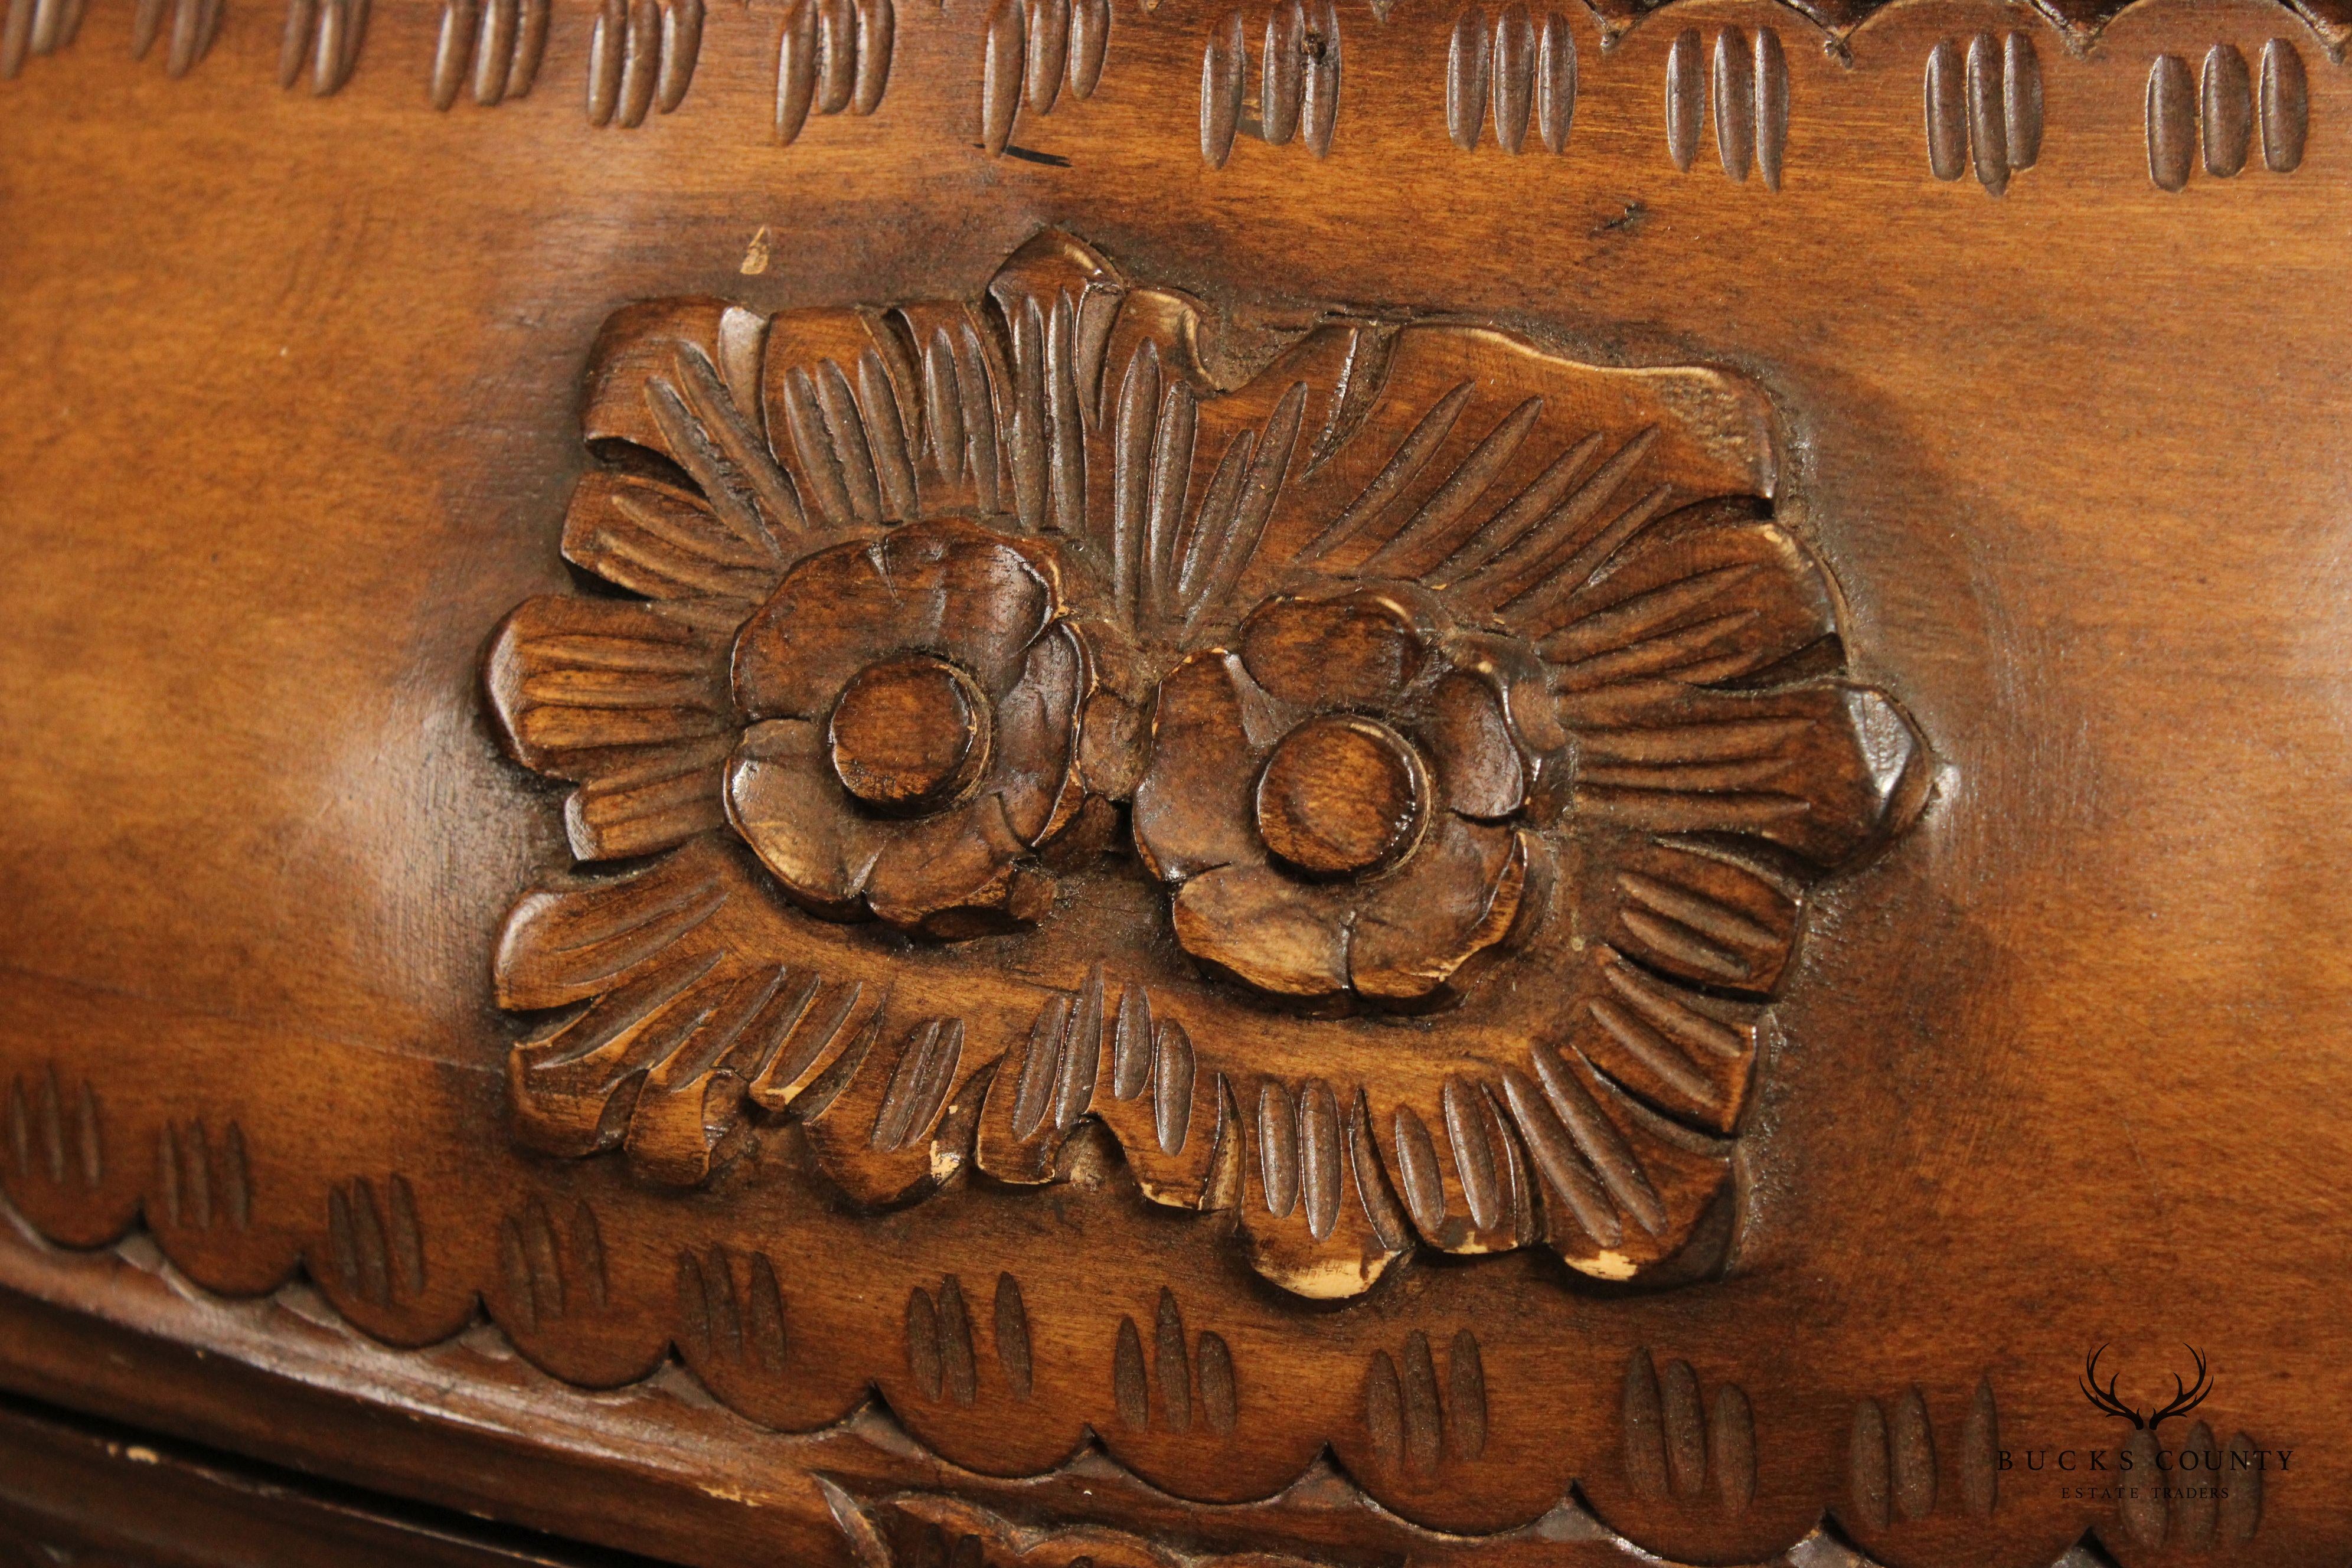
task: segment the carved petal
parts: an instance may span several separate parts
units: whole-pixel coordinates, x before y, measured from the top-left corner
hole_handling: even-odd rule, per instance
[[[904,606],[910,647],[938,653],[962,666],[992,696],[1003,696],[1022,675],[1028,649],[1055,614],[1055,591],[1041,561],[1013,542],[961,522],[919,525],[896,531],[882,544],[883,568],[894,598]]]
[[[862,897],[887,839],[887,829],[859,814],[833,772],[823,725],[801,720],[775,720],[756,724],[745,732],[729,769],[727,805],[733,826],[796,901],[833,919],[856,918],[866,911]]]
[[[947,940],[967,937],[1035,921],[1052,905],[1053,880],[1024,862],[1028,849],[1007,819],[1002,799],[990,795],[929,819],[893,825],[866,884],[866,900],[876,916],[901,929]]]
[[[684,298],[651,301],[625,307],[608,319],[592,353],[583,423],[585,438],[592,443],[620,440],[657,451],[666,450],[666,438],[646,403],[646,381],[670,375],[681,346],[698,350],[717,370],[740,411],[757,412],[757,374],[769,324],[760,312],[716,300]]]
[[[1530,853],[1541,853],[1530,836],[1509,828],[1474,823],[1444,811],[1402,869],[1368,892],[1353,924],[1348,951],[1349,976],[1357,992],[1394,1003],[1418,1001],[1443,990],[1472,958],[1500,942],[1512,930],[1527,890]]]
[[[1241,661],[1220,649],[1192,655],[1166,678],[1160,688],[1153,726],[1151,761],[1134,797],[1133,822],[1139,850],[1155,874],[1168,880],[1182,879],[1222,866],[1263,862],[1265,852],[1249,823],[1256,759],[1244,726]]]
[[[1187,952],[1205,963],[1229,971],[1245,983],[1275,994],[1307,999],[1338,995],[1348,987],[1343,936],[1348,904],[1336,893],[1305,886],[1261,864],[1229,866],[1197,876],[1178,889],[1173,905],[1173,925]]]
[[[969,672],[992,697],[1003,695],[1020,676],[1030,646],[1053,616],[1054,588],[1037,563],[1013,544],[966,523],[908,524],[877,541],[847,542],[817,553],[793,568],[766,606],[744,628],[738,644],[735,678],[739,700],[751,717],[824,718],[847,681],[863,667],[887,654],[916,650],[944,656]]]
[[[1115,403],[1124,391],[1124,378],[1140,355],[1198,397],[1214,396],[1216,386],[1201,360],[1202,335],[1213,331],[1214,322],[1204,320],[1199,301],[1181,292],[1160,288],[1129,287],[1122,296],[1104,354],[1097,419],[1101,427],[1109,427],[1115,416]]]
[[[1511,730],[1502,697],[1494,684],[1481,676],[1457,671],[1443,679],[1433,691],[1425,731],[1433,753],[1433,767],[1445,803],[1464,816],[1497,821],[1511,816],[1528,803],[1528,770]]]
[[[1307,460],[1308,437],[1328,409],[1329,388],[1337,376],[1346,333],[1318,331],[1246,388],[1202,405],[1181,455],[1155,473],[1155,483],[1171,482],[1171,492],[1191,498],[1180,530],[1176,517],[1155,510],[1150,540],[1144,553],[1143,597],[1164,618],[1154,633],[1194,646],[1219,627],[1233,623],[1287,564],[1268,552],[1265,534],[1294,474]],[[1174,478],[1187,476],[1183,491],[1172,491]]]
[[[1116,304],[1127,290],[1124,280],[1108,260],[1092,246],[1057,229],[1038,233],[1005,261],[989,285],[988,294],[1009,320],[1032,300],[1049,302],[1063,296],[1077,300],[1093,290],[1110,295],[1105,305]],[[1099,348],[1090,356],[1099,371]]]
[[[803,968],[796,982],[781,988],[770,1009],[774,1013],[774,1043],[762,1063],[747,1068],[749,1099],[770,1112],[797,1110],[819,1114],[827,1103],[823,1086],[835,1085],[835,1069],[845,1062],[859,1062],[886,1017],[888,987],[856,980],[829,982],[822,974]]]
[[[806,1125],[827,1170],[862,1201],[889,1201],[936,1182],[962,1156],[990,1067],[967,1074],[962,1024],[956,1016],[911,1017],[890,1008],[886,963],[751,893],[748,858],[721,840],[703,839],[634,874],[532,892],[517,907],[499,946],[498,998],[503,1006],[538,1010],[591,998],[592,1005],[509,1055],[509,1090],[519,1127],[533,1147],[575,1155],[625,1143],[632,1166],[649,1180],[698,1184],[739,1145],[745,1104],[790,1114]],[[790,967],[778,967],[779,933],[797,930],[803,940],[782,942]],[[961,1078],[968,1100],[950,1092]]]
[[[748,718],[826,719],[845,686],[864,666],[911,644],[910,629],[918,617],[897,605],[877,544],[857,541],[824,550],[795,564],[761,611],[744,626],[736,643],[734,678],[737,702]]]
[[[1276,597],[1252,612],[1239,631],[1240,652],[1248,674],[1277,700],[1306,708],[1385,708],[1394,703],[1421,671],[1427,652],[1413,610],[1399,595],[1364,587],[1327,600]]]
[[[1561,713],[1582,747],[1574,795],[1578,807],[1609,822],[1665,833],[1744,832],[1780,845],[1823,867],[1836,866],[1899,826],[1923,797],[1928,766],[1911,722],[1882,693],[1824,681],[1757,693],[1703,690],[1660,682],[1611,688],[1562,700]]]
[[[981,789],[998,794],[1013,832],[1024,844],[1034,845],[1061,828],[1077,808],[1085,792],[1074,766],[1077,707],[1087,684],[1087,660],[1076,633],[1063,624],[1049,631],[1030,648],[1022,679],[996,703],[993,761]]]

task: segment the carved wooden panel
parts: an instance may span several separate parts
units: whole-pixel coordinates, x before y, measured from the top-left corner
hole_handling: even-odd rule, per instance
[[[1926,795],[1932,765],[1910,721],[1879,691],[1846,681],[1833,584],[1769,512],[1779,470],[1760,396],[1719,374],[1584,368],[1489,329],[1357,321],[1314,327],[1237,386],[1217,384],[1218,327],[1183,297],[1128,281],[1087,247],[1052,234],[1023,248],[974,306],[946,301],[759,314],[695,300],[630,309],[609,323],[591,365],[585,433],[610,456],[581,479],[564,523],[566,558],[631,596],[536,597],[509,617],[487,653],[486,689],[512,754],[574,787],[563,809],[575,858],[652,863],[533,890],[512,912],[498,949],[499,999],[525,1012],[587,1005],[515,1046],[508,1078],[520,1141],[559,1156],[617,1149],[652,1184],[702,1185],[766,1119],[798,1121],[824,1177],[865,1205],[921,1199],[966,1166],[1015,1187],[1053,1180],[1082,1119],[1107,1131],[1150,1201],[1233,1214],[1256,1270],[1302,1297],[1356,1296],[1415,1245],[1470,1256],[1539,1243],[1601,1279],[1711,1271],[1736,1238],[1723,1200],[1762,1024],[1797,940],[1805,889],[1895,833]]]
[[[0,1385],[190,1441],[604,1549],[700,1563],[1112,1564],[2334,1563],[2352,1545],[2338,1205],[2344,1030],[2344,599],[2347,13],[2238,0],[2115,6],[1203,4],[1199,1],[0,0],[5,540],[18,595],[1,663]]]

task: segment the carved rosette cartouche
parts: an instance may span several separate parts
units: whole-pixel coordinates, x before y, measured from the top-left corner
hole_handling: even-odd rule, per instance
[[[1706,1266],[1730,1234],[1730,1153],[1752,1091],[1759,1022],[1790,961],[1807,888],[1897,831],[1926,793],[1926,751],[1892,700],[1845,679],[1837,594],[1816,559],[1778,521],[1769,411],[1755,388],[1711,369],[1596,369],[1483,327],[1333,319],[1239,366],[1192,300],[1130,282],[1089,247],[1047,234],[1013,258],[982,300],[760,313],[698,299],[633,306],[609,322],[591,369],[585,434],[598,458],[572,497],[562,552],[616,591],[536,597],[514,611],[488,656],[488,695],[515,756],[574,785],[565,819],[581,872],[521,900],[496,959],[504,1005],[566,1013],[512,1053],[514,1124],[528,1145],[566,1156],[620,1147],[654,1180],[698,1184],[768,1123],[799,1120],[817,1163],[856,1202],[902,1203],[957,1181],[1049,1182],[1081,1122],[1107,1128],[1143,1194],[1163,1205],[1235,1211],[1255,1267],[1301,1295],[1354,1295],[1414,1245],[1471,1254],[1538,1245],[1607,1279]]]

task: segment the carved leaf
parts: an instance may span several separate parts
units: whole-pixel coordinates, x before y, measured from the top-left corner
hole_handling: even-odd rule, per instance
[[[706,1178],[742,1131],[748,1110],[800,1118],[834,1177],[862,1202],[896,1202],[941,1181],[967,1153],[991,1065],[971,1061],[961,1018],[904,1016],[889,1005],[887,960],[844,943],[828,952],[797,949],[791,963],[776,963],[777,922],[787,918],[757,890],[737,851],[706,837],[635,873],[530,893],[508,919],[497,964],[500,1005],[526,1011],[592,1004],[511,1053],[508,1077],[519,1138],[541,1151],[577,1156],[625,1145],[635,1167],[656,1181],[689,1186]]]
[[[1091,247],[1047,232],[1013,255],[979,300],[757,313],[704,300],[634,306],[611,322],[591,366],[587,436],[612,461],[581,483],[564,529],[567,556],[642,600],[535,599],[511,616],[489,654],[490,701],[520,760],[578,784],[566,816],[581,860],[670,851],[648,869],[530,894],[500,942],[499,999],[518,1009],[587,1005],[515,1051],[512,1095],[524,1138],[571,1153],[620,1145],[652,1180],[701,1183],[763,1118],[798,1118],[818,1164],[858,1204],[908,1202],[972,1159],[1001,1182],[1052,1182],[1080,1123],[1099,1121],[1154,1202],[1232,1212],[1257,1270],[1300,1295],[1355,1295],[1416,1245],[1469,1256],[1545,1243],[1592,1275],[1628,1279],[1728,1239],[1728,1157],[1751,1097],[1762,1014],[1787,979],[1810,886],[1882,844],[1922,801],[1931,765],[1916,731],[1886,695],[1845,682],[1838,594],[1817,559],[1770,513],[1779,478],[1763,395],[1725,372],[1595,368],[1489,327],[1336,319],[1296,335],[1233,333],[1192,300],[1132,281]],[[947,943],[1013,931],[987,957]],[[1099,856],[1125,819],[1136,857]]]
[[[775,552],[725,528],[700,494],[658,480],[597,468],[585,475],[575,490],[564,526],[563,552],[567,559],[620,586],[656,600],[712,599],[725,602],[740,619],[774,586],[780,565]]]
[[[1835,603],[1819,566],[1775,523],[1753,520],[1753,501],[1735,500],[1686,507],[1638,533],[1582,579],[1567,570],[1504,601],[1506,612],[1538,637],[1564,692],[1576,693],[1656,678],[1703,685],[1753,679],[1836,634]]]
[[[1728,1146],[1691,1132],[1644,1109],[1614,1087],[1576,1049],[1538,1046],[1530,1052],[1531,1075],[1508,1074],[1504,1080],[1507,1100],[1546,1185],[1546,1240],[1571,1265],[1603,1279],[1630,1279],[1649,1266],[1675,1258],[1689,1244],[1730,1182]]]
[[[493,712],[511,753],[530,767],[583,784],[567,805],[567,825],[575,856],[592,861],[664,848],[720,822],[719,773],[736,723],[726,679],[726,626],[698,605],[670,605],[552,595],[525,602],[500,628],[487,657],[486,686]]]
[[[1318,1077],[1293,1084],[1267,1078],[1240,1098],[1244,1108],[1234,1134],[1245,1173],[1237,1207],[1251,1261],[1260,1273],[1297,1294],[1318,1299],[1346,1298],[1364,1292],[1412,1245],[1412,1236],[1381,1163],[1362,1094]]]
[[[1423,579],[1519,625],[1507,605],[1534,586],[1559,579],[1598,544],[1628,537],[1651,516],[1715,496],[1769,498],[1776,479],[1764,402],[1738,380],[1708,370],[1617,371],[1576,364],[1502,332],[1478,328],[1414,327],[1368,339],[1349,363],[1344,395],[1314,440],[1312,467],[1274,532],[1278,555],[1336,573]]]
[[[1787,850],[1821,869],[1848,861],[1904,819],[1925,784],[1925,752],[1908,720],[1881,693],[1822,680],[1769,691],[1723,691],[1649,681],[1562,698],[1559,717],[1577,735],[1581,750],[1573,805],[1601,821],[1664,834],[1741,833]]]
[[[767,426],[777,459],[788,474],[812,531],[822,536],[929,515],[919,507],[915,458],[924,443],[922,385],[904,342],[875,313],[846,309],[785,311],[773,319],[767,334],[761,386]]]
[[[609,320],[591,358],[583,434],[592,446],[623,442],[667,458],[700,490],[719,521],[748,548],[763,551],[781,566],[782,548],[803,532],[803,504],[768,448],[759,381],[770,323],[755,312],[710,300],[662,300],[626,308]]]

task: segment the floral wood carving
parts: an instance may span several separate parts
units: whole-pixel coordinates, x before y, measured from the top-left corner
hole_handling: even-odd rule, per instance
[[[979,300],[760,313],[701,299],[633,306],[609,322],[590,367],[585,434],[597,456],[565,519],[563,554],[618,592],[535,597],[512,613],[487,656],[489,700],[516,758],[573,786],[564,817],[581,871],[521,900],[496,958],[501,1005],[551,1016],[509,1064],[517,1131],[535,1149],[575,1157],[618,1147],[651,1179],[697,1184],[766,1123],[801,1121],[815,1162],[857,1202],[901,1203],[967,1176],[1045,1183],[1082,1121],[1107,1127],[1151,1199],[1238,1213],[1254,1265],[1299,1294],[1353,1295],[1415,1244],[1466,1255],[1540,1244],[1602,1279],[1705,1267],[1730,1234],[1728,1158],[1751,1093],[1759,1022],[1790,961],[1808,887],[1884,844],[1925,798],[1927,751],[1887,696],[1845,679],[1837,593],[1818,562],[1778,522],[1768,409],[1752,386],[1709,369],[1595,369],[1487,327],[1333,319],[1223,379],[1218,321],[1188,297],[1132,283],[1088,247],[1049,233],[1014,256]]]

